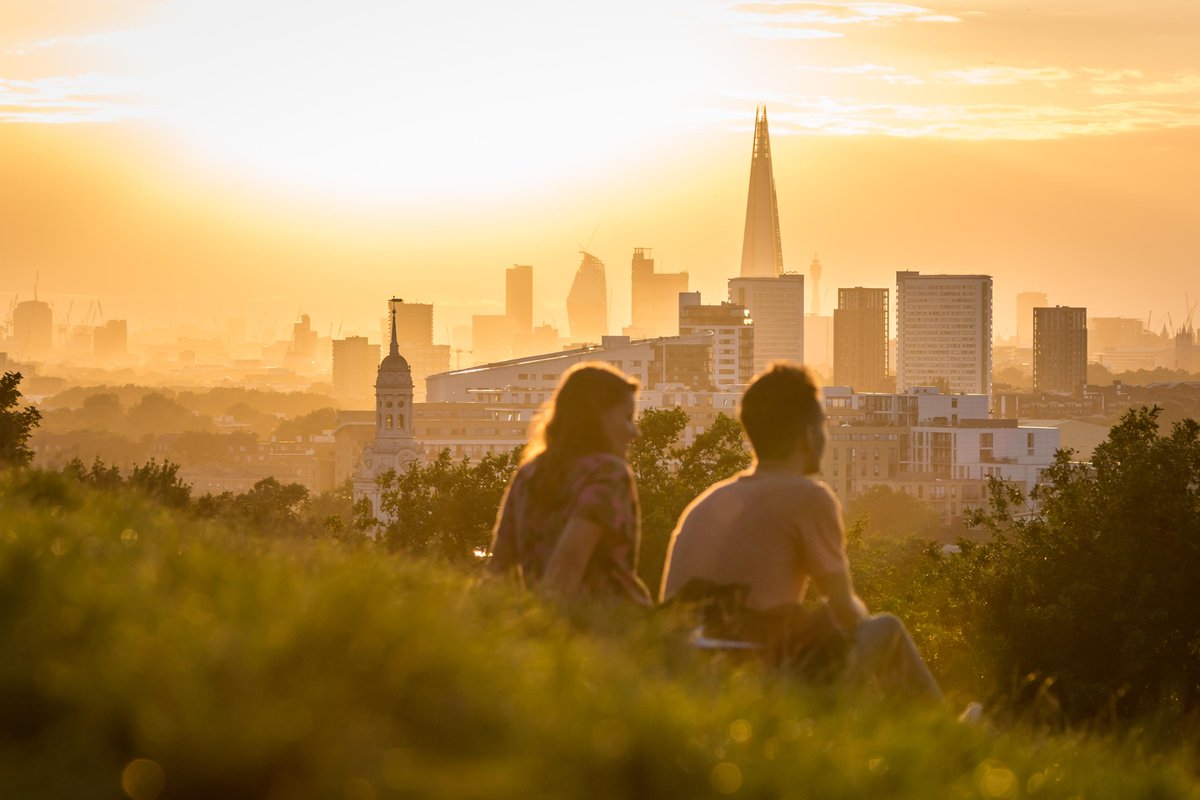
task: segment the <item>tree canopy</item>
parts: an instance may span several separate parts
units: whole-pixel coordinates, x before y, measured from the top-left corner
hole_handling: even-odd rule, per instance
[[[1142,408],[1129,410],[1088,464],[1071,461],[1071,453],[1060,451],[1043,484],[1034,492],[1041,509],[1029,517],[1018,517],[1019,492],[995,483],[991,511],[979,518],[997,534],[993,542],[971,550],[963,565],[972,576],[976,607],[991,638],[1001,670],[1017,676],[1032,673],[1053,678],[1069,713],[1086,717],[1110,710],[1140,711],[1164,701],[1190,711],[1200,709],[1200,621],[1195,605],[1200,593],[1200,423],[1190,419],[1175,424],[1168,435],[1159,432],[1159,408]]]
[[[31,462],[34,454],[27,444],[34,428],[40,423],[41,415],[37,409],[28,406],[22,409],[18,407],[21,396],[19,385],[23,375],[19,372],[5,372],[0,381],[0,465],[23,466]]]

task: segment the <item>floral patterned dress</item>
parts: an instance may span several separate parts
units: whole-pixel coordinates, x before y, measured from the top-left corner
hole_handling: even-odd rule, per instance
[[[547,502],[532,491],[532,479],[543,462],[539,457],[521,467],[510,484],[502,501],[493,539],[491,568],[496,571],[518,570],[527,586],[537,583],[568,521],[576,515],[599,524],[604,531],[594,550],[584,575],[584,587],[589,594],[627,598],[641,604],[650,604],[649,592],[635,573],[640,542],[640,515],[634,479],[628,464],[623,458],[607,453],[593,453],[576,459],[568,469],[566,480],[566,502]]]

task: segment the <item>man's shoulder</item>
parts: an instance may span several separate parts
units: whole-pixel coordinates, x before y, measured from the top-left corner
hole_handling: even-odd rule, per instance
[[[715,492],[776,495],[802,502],[821,502],[832,500],[836,502],[836,498],[829,486],[817,477],[781,470],[761,470],[751,467],[711,486],[707,492]]]
[[[743,490],[742,481],[751,474],[749,470],[743,470],[727,478],[712,484],[694,499],[685,510],[685,514],[690,511],[702,505],[718,502],[724,497],[737,495]]]

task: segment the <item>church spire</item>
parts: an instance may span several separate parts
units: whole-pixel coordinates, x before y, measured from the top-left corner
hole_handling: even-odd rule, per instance
[[[756,108],[755,128],[743,245],[741,277],[776,277],[783,271],[777,200],[772,168],[766,106]]]
[[[392,297],[389,303],[389,307],[391,314],[391,334],[389,355],[399,355],[396,320],[396,304],[404,301],[396,297]]]

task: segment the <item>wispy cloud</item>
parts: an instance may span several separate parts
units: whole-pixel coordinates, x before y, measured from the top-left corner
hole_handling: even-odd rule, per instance
[[[1072,73],[1060,67],[1026,67],[1004,66],[987,66],[957,70],[939,71],[935,76],[942,83],[958,83],[970,85],[1014,85],[1022,83],[1037,83],[1046,86],[1054,86],[1072,79]]]
[[[25,56],[49,50],[67,47],[110,46],[120,46],[122,41],[132,36],[126,31],[111,31],[82,35],[54,37],[22,42],[18,44],[4,48],[3,52],[8,55]]]
[[[891,66],[867,63],[858,65],[829,66],[799,65],[795,67],[796,71],[836,75],[846,75],[881,80],[893,84],[918,85],[926,83],[923,79],[914,75],[898,73],[896,68]]]
[[[734,26],[735,32],[750,37],[766,39],[779,39],[794,40],[844,38],[844,33],[813,28],[785,25],[756,25],[742,24]]]
[[[136,103],[137,90],[129,80],[102,74],[47,77],[34,80],[12,80],[0,78],[0,122],[50,123],[109,122],[141,116],[142,112]]]
[[[909,104],[860,101],[854,98],[812,95],[776,98],[770,102],[772,133],[787,134],[844,136],[878,135],[907,138],[930,137],[957,140],[1043,140],[1085,135],[1107,135],[1195,126],[1200,125],[1200,105],[1143,100],[1104,104],[1083,108],[1073,108],[1065,105],[975,104]],[[744,110],[723,117],[730,124],[744,125]]]
[[[1106,96],[1135,95],[1149,96],[1195,94],[1200,100],[1200,72],[1193,71],[1177,72],[1162,76],[1148,77],[1141,71],[1137,70],[1108,71],[1089,69],[1083,71],[1093,81],[1090,90],[1093,94]]]
[[[926,7],[907,4],[879,2],[839,2],[835,0],[783,0],[775,1],[736,3],[727,8],[734,30],[742,34],[764,38],[834,38],[844,35],[828,28],[855,25],[887,26],[904,22],[951,23],[960,21],[958,17],[939,13]]]

